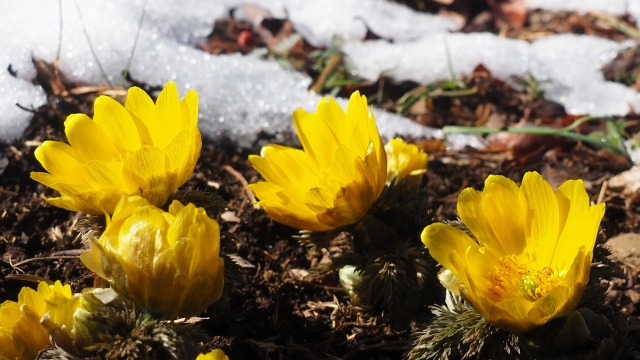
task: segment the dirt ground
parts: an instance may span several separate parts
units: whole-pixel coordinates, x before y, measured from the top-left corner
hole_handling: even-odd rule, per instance
[[[202,349],[222,348],[233,359],[399,359],[411,346],[412,333],[421,328],[431,315],[428,308],[416,313],[408,328],[396,329],[352,302],[341,288],[335,273],[319,274],[311,270],[313,265],[327,260],[328,252],[311,257],[294,237],[296,231],[271,221],[261,209],[255,209],[244,185],[261,179],[247,161],[248,154],[259,153],[259,147],[239,150],[231,140],[215,143],[204,137],[201,156],[194,175],[181,189],[196,189],[216,193],[226,201],[227,214],[219,219],[224,236],[222,252],[238,261],[244,279],[227,285],[225,298],[208,310],[200,324],[210,339]],[[599,237],[601,243],[616,237],[616,254],[625,276],[602,280],[610,287],[607,300],[614,309],[627,317],[633,331],[637,331],[640,318],[640,257],[637,253],[640,229],[640,194],[610,185],[610,179],[632,166],[625,158],[580,142],[551,136],[504,135],[491,138],[490,145],[482,150],[446,151],[442,141],[413,139],[429,156],[426,186],[430,204],[428,222],[456,219],[456,196],[466,187],[481,188],[488,174],[504,174],[518,183],[526,171],[537,170],[555,186],[569,178],[582,178],[593,201],[606,201],[607,207]],[[64,140],[63,122],[67,115],[77,112],[91,113],[93,101],[100,91],[73,94],[82,84],[69,83],[51,66],[41,63],[38,81],[49,93],[49,105],[34,111],[33,121],[21,139],[0,146],[0,271],[0,300],[15,300],[22,286],[34,286],[33,280],[43,278],[71,283],[74,292],[94,284],[94,277],[76,257],[84,245],[78,237],[78,222],[84,216],[50,206],[41,197],[56,195],[53,191],[31,180],[29,172],[43,170],[32,154],[41,142],[48,139]],[[472,75],[463,78],[457,89],[474,89],[460,96],[424,96],[409,104],[402,98],[407,94],[422,94],[431,89],[415,83],[395,83],[386,78],[369,84],[353,78],[344,86],[328,88],[326,81],[321,88],[323,94],[335,89],[343,97],[356,90],[376,99],[374,104],[390,111],[398,111],[424,125],[438,127],[452,125],[505,127],[520,123],[559,127],[571,124],[577,117],[567,116],[560,105],[546,101],[531,79],[520,79],[521,86],[514,86],[494,78],[480,65]],[[550,13],[536,11],[528,13],[522,27],[503,31],[508,36],[530,39],[560,32],[597,34],[613,39],[631,38],[592,14]],[[216,23],[214,31],[202,48],[213,53],[246,52],[275,40],[232,18]],[[315,80],[321,78],[329,57],[318,57],[324,49],[315,49],[306,43],[300,43],[284,56],[296,69],[309,73]],[[467,21],[466,31],[486,30],[498,32],[495,13],[486,6],[455,12]],[[611,78],[630,79],[638,67],[637,54],[627,54],[609,66]],[[421,11],[454,11],[432,1],[402,1]],[[635,135],[640,129],[639,116],[632,115],[622,119],[625,132]],[[275,21],[270,30],[275,37],[287,28],[286,21]],[[344,66],[340,61],[330,75],[346,77]],[[606,129],[591,125],[578,128],[583,133]],[[620,22],[629,24],[629,19],[619,18]]]

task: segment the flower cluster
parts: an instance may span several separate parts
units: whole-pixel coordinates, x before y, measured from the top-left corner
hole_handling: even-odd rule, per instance
[[[350,298],[397,324],[407,325],[411,317],[442,284],[448,290],[446,301],[453,317],[474,319],[475,314],[494,328],[486,333],[504,331],[511,336],[521,336],[563,317],[577,321],[590,314],[589,310],[576,311],[589,282],[595,243],[605,204],[591,205],[582,180],[568,180],[555,190],[537,172],[526,172],[520,186],[504,176],[489,175],[481,192],[469,187],[459,194],[457,209],[461,221],[430,224],[426,185],[427,153],[397,137],[384,144],[365,96],[353,92],[345,110],[332,98],[321,99],[314,113],[300,109],[293,112],[293,125],[303,148],[268,145],[248,159],[263,179],[247,186],[259,200],[257,204],[275,221],[300,230],[299,240],[315,250],[341,235],[349,239],[332,262]],[[192,176],[202,144],[198,124],[198,98],[193,90],[181,101],[175,85],[169,82],[155,102],[139,88],[130,88],[124,106],[104,95],[96,100],[94,119],[82,114],[70,115],[64,123],[68,143],[46,140],[34,153],[46,172],[32,172],[33,179],[59,192],[60,196],[45,198],[50,204],[70,210],[105,216],[106,222],[98,237],[89,232],[89,249],[80,256],[84,265],[108,283],[125,305],[108,307],[97,300],[97,293],[72,294],[69,285],[40,283],[38,290],[22,289],[17,302],[7,301],[0,306],[0,359],[32,359],[51,344],[72,349],[102,349],[91,342],[120,336],[91,330],[91,322],[144,324],[155,323],[157,339],[168,339],[167,348],[184,348],[171,319],[199,315],[222,296],[225,263],[220,254],[220,228],[204,208],[176,197],[174,192]],[[196,358],[227,360],[225,353],[218,349]],[[128,301],[143,309],[142,313],[126,313]],[[466,306],[473,312],[471,317],[460,315]],[[555,333],[567,337],[567,329]],[[457,338],[447,334],[433,338]],[[436,277],[438,263],[443,268]],[[427,339],[435,331],[425,331]]]
[[[198,100],[196,91],[189,91],[181,101],[174,83],[170,82],[162,91],[155,103],[144,91],[136,87],[129,88],[124,106],[109,97],[99,96],[95,102],[93,119],[83,114],[70,115],[64,123],[68,142],[45,141],[34,154],[47,172],[32,172],[33,179],[59,192],[61,196],[45,198],[50,204],[70,210],[106,216],[106,226],[99,237],[94,236],[95,231],[89,232],[90,250],[81,255],[81,259],[88,268],[107,281],[118,294],[158,319],[174,319],[178,317],[198,315],[220,298],[224,283],[224,262],[220,255],[220,232],[218,224],[203,208],[188,202],[182,203],[174,192],[191,177],[201,150],[201,137],[198,127]],[[6,347],[9,358],[19,357],[34,358],[37,351],[50,344],[45,328],[73,329],[73,314],[79,308],[61,302],[62,295],[50,295],[44,287],[36,298],[25,288],[25,306],[8,303],[1,308],[6,315],[9,332],[0,340],[13,345]],[[28,325],[35,326],[30,338],[21,329]],[[71,335],[56,339],[56,343],[77,340]],[[69,291],[63,293],[73,299]]]
[[[423,272],[427,272],[426,253],[414,234],[425,225],[419,213],[426,213],[425,199],[420,196],[418,189],[427,165],[427,155],[416,146],[397,138],[384,145],[378,131],[374,116],[368,107],[367,98],[354,91],[344,111],[333,98],[322,98],[313,114],[300,108],[293,113],[293,124],[302,145],[302,149],[273,145],[263,147],[260,155],[250,155],[248,159],[265,180],[248,186],[259,200],[258,204],[274,220],[302,231],[301,240],[313,250],[322,247],[327,237],[334,236],[342,230],[351,234],[351,250],[333,262],[339,273],[343,284],[350,283],[348,291],[354,299],[358,298],[365,306],[392,317],[406,318],[414,308],[397,300],[408,294],[421,298]],[[415,206],[400,206],[400,201],[411,201]],[[383,269],[402,269],[397,271],[388,271]],[[381,253],[390,255],[381,258]],[[369,291],[376,287],[379,291]]]
[[[402,139],[396,138],[384,147],[374,117],[368,108],[366,97],[356,91],[351,96],[345,112],[333,98],[322,98],[314,114],[300,108],[293,113],[293,124],[304,149],[299,149],[270,144],[262,148],[261,155],[252,155],[248,158],[255,168],[266,180],[248,186],[260,200],[258,204],[276,221],[295,228],[312,231],[327,231],[354,224],[362,219],[382,193],[386,183],[426,172],[427,155],[414,145],[404,143]]]

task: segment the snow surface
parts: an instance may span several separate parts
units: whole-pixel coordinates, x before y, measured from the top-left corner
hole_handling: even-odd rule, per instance
[[[631,110],[640,111],[640,97],[637,92],[621,84],[606,81],[600,69],[622,49],[632,45],[628,43],[620,43],[596,37],[567,34],[546,37],[531,44],[524,41],[505,38],[490,33],[450,34],[432,34],[415,41],[398,44],[384,41],[352,42],[345,44],[344,48],[350,68],[365,79],[373,80],[383,75],[395,80],[410,80],[425,84],[454,79],[471,72],[478,64],[482,64],[498,78],[508,80],[513,76],[524,76],[529,72],[539,82],[546,98],[563,104],[569,114],[612,115],[625,115]]]
[[[0,14],[0,46],[4,49],[0,58],[0,68],[5,69],[10,65],[18,73],[15,78],[3,71],[0,78],[0,141],[9,142],[20,136],[28,124],[30,113],[16,108],[16,102],[27,108],[42,106],[46,101],[44,91],[30,84],[35,75],[31,57],[50,62],[55,60],[60,46],[60,69],[71,80],[91,84],[120,84],[121,74],[131,59],[130,75],[138,81],[153,85],[162,85],[171,80],[175,80],[183,93],[192,88],[199,92],[201,113],[200,128],[205,135],[214,138],[230,136],[244,146],[250,146],[259,131],[276,132],[291,128],[291,114],[299,106],[313,112],[320,97],[307,90],[311,80],[306,76],[284,68],[276,62],[236,54],[213,56],[194,48],[211,32],[215,19],[226,17],[230,9],[246,1],[224,1],[218,2],[191,0],[177,4],[169,0],[149,1],[136,48],[133,52],[136,37],[145,8],[145,1],[116,0],[107,2],[28,0],[14,4]],[[353,39],[363,37],[362,19],[376,24],[383,18],[409,16],[418,19],[428,19],[403,7],[378,0],[372,0],[373,6],[363,8],[357,0],[341,0],[341,5],[350,10],[340,12],[342,21],[332,33],[329,28],[336,22],[330,8],[315,7],[307,8],[304,1],[269,1],[264,3],[295,18],[301,28],[321,42],[336,38]],[[405,118],[375,110],[380,130],[387,138],[397,134],[406,136],[429,137],[440,133],[421,126]],[[436,32],[452,28],[452,21],[440,19],[433,22],[444,25],[422,27]],[[402,24],[396,29],[383,34],[392,38],[404,35],[407,24]],[[317,12],[315,20],[305,28],[303,21],[311,21],[313,12]]]
[[[637,20],[640,20],[640,2],[636,0],[526,0],[527,6],[532,9],[544,9],[556,11],[575,11],[580,13],[595,12],[601,12],[606,14],[619,16],[628,14],[632,16]]]
[[[59,68],[70,80],[91,84],[121,85],[121,74],[131,61],[130,74],[135,80],[152,85],[162,85],[171,79],[176,82],[182,94],[192,88],[200,92],[200,126],[204,135],[215,139],[227,135],[243,146],[250,146],[260,131],[274,133],[291,128],[291,114],[298,106],[313,111],[320,97],[308,91],[311,80],[306,76],[286,68],[276,61],[259,59],[255,56],[206,54],[195,47],[211,32],[215,19],[226,18],[233,8],[233,17],[247,16],[239,6],[249,2],[263,7],[276,17],[289,17],[300,34],[315,45],[342,46],[352,67],[362,77],[374,79],[383,74],[397,80],[411,80],[427,84],[468,73],[481,62],[497,76],[507,79],[513,75],[521,76],[529,72],[542,81],[548,96],[562,103],[573,113],[606,114],[626,114],[630,108],[638,109],[638,94],[622,85],[605,82],[599,70],[619,49],[630,45],[592,37],[554,36],[530,44],[522,41],[500,38],[492,34],[448,34],[460,26],[448,17],[423,14],[384,0],[369,0],[365,7],[360,0],[326,0],[320,3],[301,0],[225,0],[211,1],[189,0],[178,3],[168,0],[114,0],[106,2],[83,0],[27,0],[6,5],[0,15],[0,112],[0,142],[9,142],[21,135],[32,114],[17,107],[36,108],[47,102],[43,90],[31,84],[35,74],[31,57],[53,63],[59,54]],[[423,127],[403,117],[376,110],[376,116],[382,135],[388,138],[395,135],[419,137],[442,136],[440,131]],[[628,3],[629,10],[638,8],[633,1],[610,0],[611,7],[602,11],[621,11],[618,3]],[[367,29],[386,39],[363,42]],[[541,0],[531,1],[543,7],[556,6]],[[5,71],[9,66],[18,74],[14,77]],[[605,2],[584,0],[585,5]],[[139,29],[139,38],[133,51]]]

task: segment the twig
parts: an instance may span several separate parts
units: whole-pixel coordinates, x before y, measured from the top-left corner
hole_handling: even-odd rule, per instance
[[[606,192],[608,188],[608,180],[605,180],[602,185],[597,199],[596,204],[602,203]]]
[[[109,86],[113,86],[110,80],[99,59],[91,41],[84,19],[81,12],[79,4],[77,0],[74,1],[79,16],[83,31],[88,42],[90,50],[102,74]]]
[[[145,17],[147,12],[148,0],[146,0],[143,7],[143,11],[138,26],[139,24],[134,40],[133,49],[132,47],[131,55],[128,60],[128,62],[123,72],[121,80],[121,86],[124,86],[124,83],[128,76],[133,59],[138,42],[142,27]]]
[[[228,172],[236,178],[244,187],[246,196],[248,197],[252,204],[256,204],[257,200],[254,195],[247,187],[249,184],[248,182],[243,175],[228,165],[225,165],[221,167]]]
[[[48,256],[46,257],[42,257],[26,259],[17,263],[13,264],[10,261],[10,265],[15,269],[19,268],[18,267],[31,262],[43,260],[50,260],[71,259],[76,259],[79,257],[77,256]]]
[[[342,61],[342,56],[338,54],[335,54],[330,56],[324,68],[313,85],[311,86],[310,91],[317,93],[321,92],[322,88],[328,77]]]

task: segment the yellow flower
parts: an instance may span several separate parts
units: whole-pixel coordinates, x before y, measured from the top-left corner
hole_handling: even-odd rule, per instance
[[[38,352],[50,346],[49,335],[47,331],[40,323],[39,318],[35,317],[31,314],[26,314],[21,311],[21,305],[17,302],[7,300],[0,305],[0,360],[31,359],[36,359]]]
[[[517,334],[545,324],[551,319],[568,315],[578,304],[588,280],[596,236],[605,208],[604,204],[590,205],[582,180],[568,180],[555,191],[536,171],[524,175],[521,187],[505,177],[493,175],[488,177],[482,192],[467,187],[460,195],[457,208],[460,218],[473,235],[475,240],[462,231],[441,223],[432,224],[424,229],[421,238],[432,256],[446,269],[450,270],[458,280],[445,282],[449,284],[462,284],[450,291],[458,292],[494,325]]]
[[[79,298],[73,295],[69,285],[62,285],[61,281],[56,281],[52,286],[43,281],[37,286],[37,291],[27,287],[23,287],[18,296],[18,302],[6,301],[0,306],[0,359],[35,359],[39,351],[51,345],[48,330],[41,324],[44,315],[63,330],[73,331],[73,315],[79,304]]]
[[[91,240],[91,250],[81,255],[81,259],[86,266],[101,277],[106,279],[119,294],[130,299],[155,314],[168,318],[196,315],[203,311],[221,296],[224,281],[223,274],[224,261],[219,256],[220,237],[218,223],[207,216],[205,210],[192,204],[184,205],[174,200],[166,212],[152,205],[145,199],[138,196],[122,197],[111,219],[108,215],[106,229],[100,238]]]
[[[319,102],[316,113],[310,113],[298,108],[293,115],[293,122],[304,150],[274,145],[262,147],[261,156],[251,155],[249,160],[266,181],[252,184],[248,187],[260,198],[258,204],[276,221],[295,228],[316,231],[326,231],[359,222],[384,189],[386,178],[386,154],[373,115],[368,109],[366,97],[356,92],[350,97],[346,114],[333,98],[324,98]]]
[[[196,359],[197,360],[227,360],[229,359],[227,355],[220,349],[216,349],[211,351],[206,354],[199,354]]]
[[[39,319],[46,315],[51,322],[63,326],[70,331],[74,328],[74,321],[73,316],[80,304],[80,297],[73,294],[69,284],[63,285],[60,281],[56,281],[52,286],[43,281],[39,283],[36,291],[30,288],[23,288],[18,297],[18,302],[23,305]]]
[[[128,90],[125,106],[106,96],[99,96],[95,102],[93,120],[84,114],[72,114],[65,120],[65,131],[69,144],[56,141],[46,141],[36,149],[35,156],[47,172],[31,172],[31,178],[59,192],[62,196],[45,199],[52,205],[70,210],[95,214],[112,213],[122,195],[139,195],[147,199],[154,205],[161,206],[176,189],[188,180],[194,170],[201,147],[201,136],[197,126],[198,108],[197,92],[191,90],[181,102],[175,85],[170,81],[161,93],[156,103],[140,88],[133,87]]]
[[[410,176],[420,176],[426,172],[427,162],[427,155],[414,144],[407,144],[400,138],[393,138],[385,147],[387,158],[387,184],[393,181],[397,182]]]

